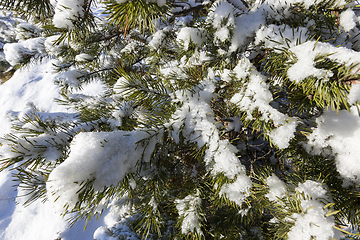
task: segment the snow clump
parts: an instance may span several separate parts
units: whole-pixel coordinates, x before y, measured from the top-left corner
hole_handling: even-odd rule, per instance
[[[184,47],[184,50],[188,50],[190,42],[194,43],[196,46],[200,46],[205,40],[205,36],[204,38],[205,33],[204,32],[197,29],[198,28],[187,27],[183,27],[178,34],[177,38],[177,42],[182,43]]]
[[[84,9],[83,9],[85,2],[84,0],[58,0],[55,10],[55,13],[53,19],[53,23],[55,27],[60,28],[65,28],[72,29],[74,28],[73,21],[74,21],[76,17],[82,17],[84,14]]]
[[[149,150],[136,144],[140,140],[149,137],[148,133],[139,130],[130,132],[119,131],[115,132],[97,132],[79,133],[73,140],[70,149],[69,157],[61,164],[51,172],[47,186],[48,191],[55,194],[49,194],[49,198],[53,198],[54,201],[59,195],[59,199],[55,203],[61,210],[66,202],[72,208],[77,200],[77,193],[81,188],[81,184],[87,181],[93,181],[93,188],[98,191],[105,187],[116,186],[118,182],[122,181],[126,174],[133,171],[138,160],[140,160],[143,154],[150,153],[153,149],[154,145],[148,146]]]
[[[298,124],[297,121],[289,121],[283,125],[276,128],[269,133],[269,136],[274,144],[278,146],[280,149],[284,149],[288,147],[289,145],[289,141],[294,137],[294,133]]]
[[[335,61],[348,67],[350,67],[360,63],[360,53],[344,47],[336,47],[328,43],[319,42],[313,41],[308,41],[308,42],[289,48],[290,51],[295,54],[296,58],[296,63],[294,64],[288,69],[287,74],[290,80],[298,83],[304,79],[310,77],[316,77],[320,79],[327,80],[334,75],[330,70],[317,68],[315,66],[315,58],[326,54],[326,58]],[[351,73],[356,74],[357,69],[353,69]]]
[[[350,112],[346,110],[333,111],[331,110],[325,111],[321,116],[316,119],[317,127],[308,138],[308,142],[305,146],[308,152],[315,154],[322,154],[326,156],[331,153],[329,147],[335,155],[337,170],[345,180],[351,180],[356,183],[360,183],[360,166],[357,152],[360,142],[360,119],[357,113],[356,107],[352,107]]]
[[[313,236],[318,240],[327,240],[330,238],[334,238],[339,239],[340,233],[333,228],[335,224],[334,217],[330,216],[326,217],[327,212],[328,210],[324,209],[325,205],[320,201],[325,199],[329,200],[325,193],[327,192],[319,183],[309,180],[305,182],[299,184],[295,190],[302,194],[302,191],[305,195],[305,199],[301,199],[301,206],[304,212],[300,213],[294,213],[290,218],[295,220],[295,224],[290,229],[288,236],[288,240],[295,240],[312,239]]]
[[[307,33],[308,29],[304,27],[299,27],[294,29],[286,25],[282,25],[278,26],[272,24],[267,26],[262,26],[256,33],[255,44],[263,43],[265,48],[269,48],[274,49],[275,52],[279,52],[283,47],[287,48],[288,46],[292,47],[297,45],[307,40],[308,36]]]
[[[15,43],[8,43],[4,45],[4,51],[6,60],[13,66],[14,66],[23,62],[24,62],[24,59],[28,59],[31,57],[39,57],[45,55],[46,53],[44,45],[45,38],[41,37],[37,37],[39,38],[32,38],[21,42]]]
[[[201,198],[195,195],[195,196],[191,195],[187,195],[184,199],[177,199],[175,200],[177,211],[178,209],[179,217],[184,219],[182,220],[181,230],[182,234],[187,234],[189,231],[193,233],[196,231],[198,233],[202,233],[200,226],[199,220],[198,216],[199,216],[197,208],[200,206],[201,202]],[[199,194],[198,192],[197,195]]]
[[[286,187],[285,183],[278,178],[275,174],[273,174],[267,178],[265,182],[266,182],[269,188],[269,193],[268,193],[264,196],[266,197],[271,201],[276,201],[279,199],[277,198],[282,198],[285,196],[286,192]]]
[[[357,18],[354,11],[350,8],[340,14],[340,25],[344,30],[348,32],[349,31],[356,27],[356,22]]]

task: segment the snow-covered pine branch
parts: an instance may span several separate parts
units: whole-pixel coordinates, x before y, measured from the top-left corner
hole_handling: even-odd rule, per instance
[[[16,42],[4,44],[5,60],[15,68],[22,66],[51,66],[51,79],[59,90],[56,102],[70,109],[61,113],[47,113],[29,104],[27,109],[8,112],[4,121],[14,126],[0,141],[1,171],[11,170],[19,183],[18,191],[27,193],[26,205],[42,198],[48,201],[57,213],[69,217],[71,224],[83,219],[87,222],[106,213],[106,224],[94,232],[95,239],[325,239],[340,239],[360,236],[358,230],[360,219],[359,203],[360,165],[357,156],[360,126],[359,114],[360,92],[358,83],[360,78],[360,17],[357,2],[341,0],[267,0],[257,1],[235,0],[188,1],[158,0],[75,0],[47,1],[37,8],[32,1],[13,1],[1,0],[0,4],[5,8],[23,14],[30,22],[18,24]],[[27,15],[24,9],[35,10]],[[40,20],[39,13],[47,13]],[[99,89],[84,90],[93,86]],[[16,73],[11,81],[16,81]]]

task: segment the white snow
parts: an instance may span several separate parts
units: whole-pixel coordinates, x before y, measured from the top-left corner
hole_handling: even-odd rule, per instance
[[[273,143],[279,147],[281,149],[287,148],[289,146],[289,142],[294,136],[294,134],[296,130],[297,125],[297,121],[295,120],[289,120],[289,122],[288,122],[283,125],[276,128],[270,132],[269,136]]]
[[[202,233],[202,229],[201,231],[198,215],[199,216],[197,209],[200,205],[201,203],[201,199],[198,195],[198,192],[197,195],[189,195],[187,196],[183,199],[179,199],[175,200],[177,210],[178,210],[179,217],[183,217],[184,218],[182,222],[181,228],[181,232],[184,234],[188,234],[189,231],[193,233],[196,231],[198,233]]]
[[[6,210],[5,215],[1,215],[0,220],[0,226],[3,226],[0,230],[0,238],[3,240],[26,239],[52,240],[59,238],[63,240],[91,239],[95,229],[104,224],[103,220],[90,222],[87,230],[83,232],[84,222],[77,222],[72,228],[68,228],[68,224],[63,217],[55,213],[52,203],[48,201],[44,203],[40,201],[37,201],[25,208],[20,201],[17,205],[15,202],[10,202],[6,205],[8,209]],[[24,198],[17,198],[21,201]],[[6,214],[11,215],[6,218]],[[22,194],[21,190],[18,195]],[[1,191],[5,188],[1,187]]]
[[[21,22],[16,26],[15,31],[16,35],[16,39],[22,41],[26,40],[30,38],[38,37],[41,31],[41,30],[34,25],[30,24],[26,22]]]
[[[152,151],[161,136],[161,132],[145,145],[135,143],[150,136],[145,132],[138,129],[132,131],[78,133],[72,141],[68,158],[51,172],[47,186],[49,201],[37,201],[25,209],[23,205],[24,198],[18,198],[16,205],[14,199],[25,192],[17,188],[11,180],[11,171],[0,172],[0,239],[8,240],[19,239],[35,239],[44,240],[60,238],[64,240],[92,239],[113,240],[110,229],[126,232],[128,239],[139,239],[127,224],[132,205],[127,202],[118,203],[126,198],[103,203],[110,208],[100,220],[91,222],[83,232],[84,223],[80,221],[69,230],[66,220],[59,216],[66,202],[73,208],[80,184],[92,179],[95,191],[115,185],[135,169],[135,164],[142,158],[148,163]],[[173,127],[173,140],[179,142],[179,131],[191,142],[195,142],[198,147],[207,146],[204,159],[207,170],[213,175],[222,174],[230,181],[218,188],[220,194],[241,207],[249,195],[252,183],[237,155],[238,149],[227,140],[219,139],[219,127],[210,104],[211,100],[216,97],[215,88],[219,76],[225,82],[246,80],[246,88],[237,89],[237,93],[229,100],[241,110],[247,112],[248,119],[253,119],[253,112],[259,110],[263,120],[273,123],[274,129],[267,133],[274,144],[281,149],[287,148],[299,122],[269,105],[274,100],[264,75],[256,70],[248,58],[244,57],[233,70],[225,69],[215,73],[210,68],[208,78],[192,91],[176,91],[172,100],[183,104],[172,116],[173,121],[166,126]],[[294,30],[287,26],[266,25],[265,14],[275,14],[269,6],[288,15],[291,4],[302,3],[307,9],[321,0],[266,0],[261,8],[253,8],[247,13],[243,4],[238,1],[216,1],[210,9],[211,13],[207,19],[216,30],[214,43],[220,45],[227,40],[231,43],[229,50],[217,50],[223,55],[238,51],[255,39],[255,44],[263,43],[266,48],[285,48],[294,54],[293,64],[286,73],[290,80],[297,83],[310,76],[326,81],[333,75],[331,71],[315,67],[315,57],[330,52],[329,59],[348,66],[360,64],[360,53],[350,48],[356,39],[350,39],[349,44],[338,47],[336,44],[308,41],[307,28],[303,27]],[[55,80],[72,88],[77,88],[81,85],[79,78],[83,73],[75,68],[58,75],[54,71],[54,60],[46,59],[26,68],[17,70],[12,78],[0,86],[0,137],[9,132],[12,121],[25,115],[37,107],[44,118],[49,117],[65,120],[72,120],[74,116],[72,111],[54,102],[54,98],[60,98],[60,88],[54,84]],[[304,145],[309,153],[335,156],[337,170],[346,182],[360,183],[360,167],[357,152],[360,141],[360,120],[356,108],[352,107],[350,112],[345,110],[335,111],[328,110],[316,119],[316,125]],[[330,202],[326,188],[317,182],[308,180],[294,189],[307,195],[300,201],[304,212],[293,214],[290,221],[295,222],[288,235],[289,240],[309,239],[314,235],[320,240],[339,236],[334,228],[334,217],[325,217],[324,200]],[[59,36],[29,38],[33,35],[20,35],[21,28],[31,29],[35,35],[39,33],[34,25],[23,23],[18,25],[18,34],[12,35],[11,30],[0,33],[3,38],[16,37],[20,42],[4,44],[5,59],[14,67],[26,58],[57,54],[66,43],[54,47],[53,42]],[[188,50],[191,41],[197,48],[187,64],[184,58],[178,63],[186,68],[186,64],[199,65],[211,59],[203,46],[206,39],[206,30],[184,26],[178,33],[176,41]],[[175,201],[176,208],[182,221],[181,232],[185,234],[197,232],[201,233],[198,209],[202,203],[198,192]],[[59,0],[51,2],[56,6],[53,22],[56,27],[74,29],[73,19],[83,16],[85,0]],[[285,183],[273,174],[265,180],[269,191],[265,196],[272,202],[284,197],[287,190]],[[355,28],[358,20],[353,10],[348,9],[340,14],[341,37],[358,32]],[[122,125],[122,117],[133,114],[131,103],[124,103],[122,107],[112,110],[113,119],[108,122],[114,127]],[[84,86],[73,94],[97,96],[107,88],[98,81]],[[154,34],[148,44],[154,51],[161,45],[168,28]],[[350,105],[360,101],[360,85],[352,85],[348,99]],[[169,64],[169,68],[159,69],[164,75],[175,72],[184,77],[180,67]],[[54,146],[44,153],[49,161],[54,161],[60,154]],[[120,53],[136,53],[139,43],[130,42]],[[0,146],[0,157],[14,156],[10,146]],[[86,62],[94,57],[82,52],[74,58],[79,62]],[[119,95],[118,87],[123,84],[125,78],[119,78],[113,90]],[[147,2],[165,6],[166,0],[147,0]],[[237,117],[236,122],[229,129],[240,130],[241,124]],[[41,135],[36,139],[41,145],[49,135]],[[177,20],[180,26],[189,22],[191,18]],[[103,54],[104,64],[111,64],[111,58]],[[158,205],[153,198],[150,205],[156,210]],[[334,5],[345,5],[345,0],[337,0]],[[240,210],[241,216],[246,214],[250,208]],[[189,6],[197,6],[196,1],[188,1]],[[119,3],[124,3],[128,0],[115,0]],[[35,128],[28,123],[25,127]],[[130,186],[137,186],[134,180]],[[64,141],[60,136],[56,141]],[[12,30],[14,24],[8,24]]]
[[[353,29],[356,25],[356,22],[357,18],[354,11],[350,8],[340,14],[340,25],[345,31],[349,31]]]
[[[269,133],[268,133],[273,143],[281,149],[285,148],[289,146],[289,141],[293,138],[297,125],[296,119],[291,118],[275,109],[269,104],[274,100],[268,86],[265,81],[266,77],[256,71],[254,67],[247,58],[243,58],[236,67],[232,71],[239,80],[249,76],[249,80],[246,88],[240,90],[240,92],[235,94],[230,100],[233,103],[240,109],[247,112],[247,119],[253,119],[253,112],[257,110],[262,113],[262,119],[267,122],[272,120],[276,128]]]
[[[215,39],[219,39],[221,42],[225,42],[229,37],[230,36],[230,32],[228,28],[227,27],[223,27],[221,28],[215,32]]]
[[[271,25],[262,26],[256,33],[255,44],[259,44],[259,43],[263,42],[265,47],[274,49],[277,52],[284,47],[287,48],[288,46],[292,47],[304,42],[310,37],[307,34],[308,29],[304,27],[301,27],[294,29],[287,25],[281,25],[279,26],[271,24]]]
[[[45,53],[45,49],[44,44],[45,38],[41,37],[37,38],[33,38],[17,43],[8,43],[4,45],[4,51],[6,60],[12,65],[16,65],[20,63],[25,59],[31,57],[36,57],[43,56]]]
[[[238,76],[244,77],[250,74],[249,81],[246,88],[233,96],[230,101],[238,106],[242,110],[247,111],[247,119],[252,119],[252,112],[258,109],[262,114],[262,118],[266,121],[273,120],[275,127],[284,124],[288,117],[271,106],[270,103],[273,100],[272,95],[267,84],[265,82],[266,77],[261,74],[255,70],[250,71],[241,73],[241,72],[252,67],[247,62],[244,68],[239,66],[236,70]]]
[[[127,194],[122,199],[118,200],[118,199],[113,200],[108,204],[109,210],[106,215],[103,219],[105,224],[97,228],[93,235],[94,240],[99,240],[103,239],[108,240],[113,240],[113,237],[111,235],[115,230],[119,235],[119,233],[128,240],[140,240],[135,232],[131,228],[128,223],[128,222],[134,218],[129,214],[133,206],[128,202]],[[119,238],[114,238],[117,239]]]
[[[6,82],[0,86],[0,106],[1,104],[0,113],[1,122],[0,129],[0,134],[2,136],[10,131],[10,122],[8,117],[10,112],[20,112],[27,109],[28,102],[31,102],[39,108],[47,112],[68,112],[64,106],[60,106],[54,102],[54,98],[60,97],[58,89],[53,80],[56,75],[53,68],[52,61],[47,61],[42,64],[16,71],[11,80]]]
[[[162,29],[162,30],[157,31],[153,36],[150,42],[149,41],[149,46],[153,49],[155,50],[158,49],[166,35],[165,36],[166,29]]]
[[[73,88],[77,88],[79,87],[81,83],[79,78],[84,75],[83,73],[76,69],[74,69],[66,72],[64,72],[56,76],[56,80],[62,83],[61,84],[61,85],[65,85],[70,87]]]
[[[315,58],[325,54],[330,54],[325,57],[349,67],[356,64],[360,63],[360,53],[350,49],[343,47],[336,47],[328,43],[318,42],[312,41],[308,41],[308,42],[289,48],[290,51],[294,53],[297,59],[295,64],[294,64],[288,69],[287,74],[291,81],[299,82],[306,78],[311,76],[316,77],[320,79],[326,80],[334,74],[330,70],[315,68]],[[351,71],[354,73],[357,71],[357,67]]]
[[[323,154],[326,156],[330,153],[327,147],[331,147],[332,151],[335,155],[337,170],[344,179],[351,180],[357,183],[360,183],[360,166],[357,153],[360,142],[360,119],[358,115],[356,107],[353,107],[350,114],[347,110],[341,110],[337,113],[336,111],[329,110],[316,119],[317,127],[308,138],[310,140],[306,146],[309,152],[316,154]]]
[[[225,19],[227,20],[225,26],[235,25],[234,7],[233,5],[225,1],[220,1],[222,2],[215,3],[210,10],[213,11],[209,16],[211,20],[211,22],[214,27],[214,28],[219,29],[223,27],[222,23]]]
[[[300,4],[304,4],[305,8],[307,8],[307,9],[312,6],[321,3],[321,0],[265,0],[264,3],[268,5],[272,5],[275,9],[283,10],[290,7],[295,4],[297,3]],[[346,1],[342,0],[335,0],[333,4],[334,8],[336,6],[342,6],[346,4]],[[262,2],[258,0],[257,2],[259,3]]]
[[[184,48],[184,50],[188,50],[190,42],[194,43],[196,46],[200,46],[205,40],[205,34],[203,31],[199,31],[197,28],[187,27],[183,27],[178,34],[177,39],[178,42],[183,44]]]
[[[269,188],[269,192],[264,196],[266,197],[271,201],[277,201],[279,197],[280,198],[283,198],[287,192],[285,183],[281,180],[274,174],[273,174],[267,178],[266,181],[267,184]]]
[[[351,87],[348,97],[348,101],[350,104],[354,104],[358,101],[360,104],[360,84],[353,84]]]
[[[238,205],[241,206],[241,204],[245,202],[247,196],[250,194],[249,191],[252,186],[252,183],[249,177],[248,178],[244,171],[242,175],[238,175],[236,181],[232,183],[226,184],[222,186],[219,194],[220,196],[224,194],[228,199],[234,202]]]
[[[263,25],[265,24],[265,19],[264,12],[262,11],[250,11],[250,12],[242,14],[238,17],[235,20],[235,24],[234,35],[231,41],[231,45],[228,52],[232,52],[236,51],[244,46],[249,43],[250,39],[255,36],[256,31]]]
[[[180,92],[176,94],[177,98],[183,101],[183,106],[173,115],[174,121],[171,125],[174,129],[173,134],[174,141],[179,141],[179,129],[182,129],[182,134],[187,137],[190,141],[196,141],[199,148],[207,143],[208,147],[204,160],[207,166],[214,175],[221,173],[235,182],[221,185],[220,195],[224,194],[232,201],[240,205],[249,194],[249,190],[252,186],[250,179],[245,173],[245,168],[240,162],[236,154],[238,150],[227,140],[220,140],[219,136],[219,132],[216,126],[210,105],[210,101],[214,95],[214,82],[215,77],[214,73],[210,71],[207,82],[204,82],[198,92],[193,97],[191,92],[183,93]],[[185,127],[181,126],[185,121]]]
[[[301,193],[303,192],[307,198],[301,200],[301,206],[304,212],[299,214],[295,213],[290,217],[295,219],[295,224],[290,230],[288,234],[288,240],[298,240],[309,239],[313,236],[320,240],[327,240],[330,238],[339,237],[339,232],[332,227],[335,225],[334,216],[325,217],[328,210],[324,209],[324,205],[321,201],[321,199],[329,199],[326,195],[326,191],[319,183],[309,180],[308,179],[305,183],[300,183],[296,190]]]
[[[10,223],[12,220],[12,216],[16,207],[14,201],[16,196],[15,187],[13,187],[13,183],[11,180],[11,173],[8,171],[2,171],[4,172],[0,172],[0,222],[0,237],[4,236],[4,231]]]
[[[61,164],[51,172],[47,186],[47,190],[54,194],[49,198],[54,201],[57,197],[61,197],[55,203],[57,209],[61,212],[65,203],[69,203],[70,209],[76,203],[77,197],[76,193],[80,188],[81,183],[94,179],[93,186],[95,190],[101,190],[105,187],[114,186],[125,177],[125,175],[133,170],[138,160],[141,159],[144,149],[143,147],[139,146],[135,143],[149,136],[147,132],[139,131],[128,132],[118,131],[119,132],[79,133],[72,142],[69,157]]]
[[[136,50],[139,45],[139,43],[135,41],[133,41],[131,42],[124,47],[121,51],[121,53],[135,53],[138,51]]]
[[[319,55],[315,55],[316,53],[312,51],[310,44],[306,43],[306,45],[301,45],[294,47],[290,48],[292,52],[296,55],[297,59],[297,61],[293,66],[288,69],[287,74],[288,76],[292,81],[299,82],[304,79],[311,76],[326,80],[327,78],[332,76],[332,75],[330,71],[317,68],[315,68],[315,64],[314,59]]]
[[[82,17],[84,14],[84,9],[83,9],[85,2],[84,0],[58,0],[55,10],[55,14],[53,18],[53,23],[55,27],[62,28],[67,28],[71,29],[74,28],[73,21],[74,21],[76,17]]]
[[[89,54],[83,53],[80,54],[76,56],[75,55],[75,60],[78,61],[89,61],[93,59],[94,57]]]
[[[23,204],[24,198],[17,198],[18,204],[14,201],[17,195],[21,195],[25,193],[15,187],[11,175],[10,171],[0,172],[0,239],[8,240],[21,239],[37,239],[42,240],[55,239],[60,237],[64,240],[92,239],[94,231],[104,224],[103,220],[95,221],[90,222],[84,232],[84,222],[79,222],[69,229],[67,221],[56,213],[52,202],[49,201],[44,204],[40,199],[29,206],[25,208]],[[45,120],[47,118],[46,114],[52,117],[56,116],[64,118],[70,111],[65,107],[57,104],[53,99],[61,96],[59,94],[60,90],[54,83],[54,78],[58,75],[54,72],[53,61],[43,61],[41,63],[16,71],[12,78],[0,86],[0,136],[10,132],[11,120],[14,116],[24,116],[29,110],[29,102],[36,106],[43,111],[42,116]],[[84,93],[91,94],[100,94],[104,89],[95,83],[95,90],[89,85],[84,88]]]
[[[119,238],[112,237],[110,232],[107,228],[102,226],[103,227],[100,227],[95,231],[93,236],[95,240],[116,240]]]
[[[53,36],[47,37],[44,42],[44,46],[46,51],[49,55],[55,55],[61,52],[61,47],[66,46],[66,45],[65,41],[58,45],[55,45],[54,42],[58,39],[60,35],[55,35]]]

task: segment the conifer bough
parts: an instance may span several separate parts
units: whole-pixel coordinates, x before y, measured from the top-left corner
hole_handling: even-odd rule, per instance
[[[61,97],[55,101],[73,109],[73,113],[54,114],[42,112],[34,106],[26,113],[13,116],[13,131],[2,138],[0,145],[1,171],[11,169],[21,188],[26,192],[27,204],[43,199],[52,203],[57,211],[67,217],[72,224],[79,220],[90,221],[108,209],[118,220],[94,233],[94,239],[310,239],[358,239],[360,218],[360,161],[357,153],[360,140],[359,102],[360,98],[360,30],[359,3],[349,0],[260,0],[256,1],[236,0],[181,1],[149,0],[70,0],[20,1],[0,0],[2,8],[19,13],[33,28],[23,28],[24,33],[33,31],[15,43],[7,43],[4,48],[6,60],[15,68],[51,60],[58,75],[55,82],[61,89]],[[106,89],[100,96],[87,96],[75,92],[93,81],[101,81]]]

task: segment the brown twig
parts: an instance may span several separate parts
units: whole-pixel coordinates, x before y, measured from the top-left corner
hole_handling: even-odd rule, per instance
[[[129,25],[128,20],[128,14],[126,14],[126,23],[124,33],[124,39],[126,36],[128,28],[128,23]]]

